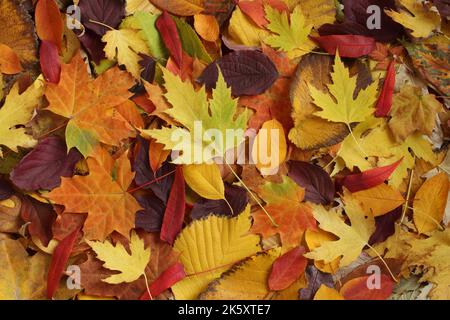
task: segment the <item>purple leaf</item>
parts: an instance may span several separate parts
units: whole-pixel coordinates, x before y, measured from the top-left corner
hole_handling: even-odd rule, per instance
[[[92,60],[97,64],[98,64],[102,61],[101,60],[105,59],[105,55],[104,50],[105,45],[106,44],[101,41],[101,37],[91,31],[87,30],[86,31],[83,35],[83,36],[78,37],[84,48],[85,48],[89,55]]]
[[[439,12],[441,16],[447,18],[447,20],[450,16],[450,0],[433,0],[434,5],[435,5]]]
[[[376,226],[375,232],[372,235],[369,240],[369,245],[373,245],[377,243],[383,242],[389,237],[395,233],[395,222],[401,217],[402,213],[402,206],[401,206],[384,215],[375,218]]]
[[[218,77],[218,70],[217,65],[219,65],[225,80],[232,90],[233,96],[253,95],[257,95],[261,94],[271,87],[274,82],[278,77],[278,72],[272,61],[265,55],[258,51],[245,50],[230,53],[217,60],[208,66],[203,72],[198,81],[205,84],[208,89],[214,88]]]
[[[136,228],[141,228],[148,232],[159,232],[161,228],[164,214],[165,210],[165,206],[163,202],[154,195],[137,195],[135,197],[143,209],[136,213],[135,224]]]
[[[329,204],[334,200],[335,188],[330,176],[320,167],[306,162],[298,161],[289,161],[289,170],[288,174],[297,184],[305,189],[305,200],[318,204]]]
[[[145,80],[151,83],[153,82],[155,75],[156,60],[153,58],[147,55],[141,53],[138,55],[142,58],[139,62],[139,64],[143,69],[141,73],[141,77]]]
[[[327,273],[322,272],[313,265],[308,265],[305,272],[306,277],[308,285],[306,288],[300,290],[300,300],[312,300],[320,286],[323,284],[331,288],[334,288],[334,283],[332,275]]]
[[[21,196],[22,203],[21,210],[21,216],[24,221],[29,223],[28,227],[28,231],[31,236],[39,238],[43,245],[46,247],[53,236],[52,231],[52,226],[57,216],[54,210],[52,205],[38,201],[31,197],[27,196]]]
[[[0,201],[8,199],[14,194],[14,191],[8,182],[3,180],[0,180]]]
[[[67,153],[66,144],[62,139],[56,136],[52,136],[43,139],[39,143],[32,151],[25,156],[13,170],[10,175],[11,181],[18,187],[25,190],[30,191],[41,189],[50,190],[60,185],[61,181],[61,176],[65,177],[69,177],[73,175],[74,168],[76,164],[81,158],[80,153],[74,149]]]
[[[149,159],[149,142],[141,137],[138,137],[139,145],[140,146],[134,160],[133,169],[136,172],[135,177],[135,183],[139,186],[143,186],[143,189],[150,189],[163,203],[167,203],[168,198],[171,186],[173,185],[174,175],[169,173],[175,170],[175,166],[166,161],[156,173],[153,172],[150,166]]]
[[[235,216],[242,212],[245,208],[248,202],[248,197],[247,192],[243,188],[236,186],[225,184],[225,197],[230,204],[233,209],[232,213],[227,203],[223,200],[215,200],[201,199],[195,203],[191,212],[191,217],[194,219],[200,219],[212,213],[216,215],[222,216],[226,216],[230,217]]]
[[[96,33],[97,35],[102,36],[110,29],[100,24],[108,25],[112,28],[117,28],[125,15],[124,0],[79,0],[79,6],[81,13],[81,21],[84,27]]]
[[[350,34],[367,36],[375,38],[378,42],[392,42],[403,36],[404,30],[401,25],[393,21],[390,17],[385,14],[384,9],[396,9],[395,0],[344,0],[344,5],[345,21],[341,24],[326,24],[319,28],[319,32],[320,36],[327,35]],[[373,14],[369,9],[369,13],[367,13],[367,8],[374,5],[381,9],[380,28],[382,29],[369,29],[367,25]]]

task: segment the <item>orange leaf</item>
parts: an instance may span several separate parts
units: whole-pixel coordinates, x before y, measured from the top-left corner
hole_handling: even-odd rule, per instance
[[[152,169],[153,172],[157,172],[158,170],[161,166],[163,162],[167,159],[171,152],[170,150],[164,150],[165,145],[158,143],[154,140],[152,140],[149,147],[149,155],[150,165]]]
[[[62,44],[62,38],[64,27],[60,12],[58,6],[54,0],[39,0],[36,6],[35,13],[36,29],[38,36],[41,40],[45,40],[53,43],[57,46],[59,51],[61,52]]]
[[[19,58],[18,57],[14,51],[8,46],[4,44],[0,43],[0,72],[6,74],[14,74],[18,73],[23,70],[22,69]]]
[[[386,300],[392,293],[394,285],[393,280],[389,276],[382,274],[379,279],[379,283],[377,285],[376,280],[372,283],[371,279],[376,276],[375,274],[371,276],[366,276],[355,278],[345,283],[340,290],[340,294],[347,300]]]
[[[219,31],[220,33],[219,25],[215,17],[210,15],[199,14],[194,16],[194,25],[195,29],[200,36],[206,41],[215,42],[219,37]]]
[[[48,198],[57,203],[65,206],[65,210],[69,212],[80,213],[87,212],[88,214],[83,230],[87,239],[103,240],[114,231],[117,231],[126,237],[129,237],[129,232],[134,226],[135,213],[141,208],[133,196],[126,191],[134,178],[134,174],[131,170],[131,166],[126,153],[124,154],[116,161],[110,156],[106,150],[99,148],[94,152],[95,158],[88,158],[89,175],[85,176],[75,176],[71,178],[62,178],[61,186],[55,189],[48,194]]]
[[[287,288],[299,278],[304,273],[307,263],[307,259],[302,255],[305,253],[305,249],[302,247],[297,247],[282,255],[273,263],[272,270],[269,277],[268,283],[270,290],[277,291],[283,290]]]

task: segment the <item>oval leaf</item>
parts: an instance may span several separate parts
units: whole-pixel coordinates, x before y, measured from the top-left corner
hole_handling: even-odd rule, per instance
[[[357,58],[370,54],[374,49],[375,51],[376,43],[373,38],[363,36],[355,35],[328,35],[330,36],[311,37],[319,46],[330,54],[335,55],[338,50],[340,57]]]
[[[219,200],[225,198],[224,189],[224,183],[223,183],[219,168],[216,164],[202,164],[198,165],[187,165],[183,167],[183,174],[186,182],[191,189],[198,194],[204,198],[214,200]]]
[[[307,259],[302,255],[305,253],[305,249],[302,247],[298,247],[289,251],[278,258],[274,263],[268,281],[269,289],[275,291],[283,290],[287,288],[304,273],[307,263]]]

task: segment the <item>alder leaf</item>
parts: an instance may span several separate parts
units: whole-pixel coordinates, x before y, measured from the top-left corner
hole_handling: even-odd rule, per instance
[[[219,217],[211,215],[205,219],[195,221],[186,227],[175,241],[174,249],[180,253],[180,261],[184,265],[187,277],[171,287],[176,299],[194,299],[198,297],[200,293],[204,291],[210,282],[220,277],[222,273],[230,268],[233,264],[238,262],[245,258],[253,255],[259,251],[259,237],[254,235],[248,234],[251,224],[250,217],[250,207],[248,206],[245,211],[238,216],[234,218]],[[207,242],[211,246],[204,246]]]
[[[86,241],[96,254],[98,259],[104,261],[104,267],[108,269],[121,272],[102,280],[112,285],[124,282],[132,282],[144,275],[145,269],[149,261],[151,253],[150,247],[146,249],[143,240],[134,232],[132,231],[130,243],[130,253],[128,253],[124,246],[120,242],[114,246],[109,242]]]

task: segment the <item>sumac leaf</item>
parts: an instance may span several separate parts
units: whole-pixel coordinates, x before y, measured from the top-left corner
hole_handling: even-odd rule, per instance
[[[48,82],[56,84],[59,83],[61,70],[61,63],[59,55],[57,46],[51,42],[45,40],[41,42],[40,51],[40,63],[42,72],[45,78]]]
[[[182,47],[179,35],[178,34],[177,27],[175,22],[170,15],[165,11],[156,19],[156,27],[158,30],[165,45],[176,64],[181,68],[182,62]]]
[[[244,50],[230,53],[229,53],[208,66],[203,72],[198,81],[205,84],[208,89],[214,88],[218,77],[218,72],[217,65],[219,66],[225,80],[230,87],[234,96],[253,95],[258,95],[266,91],[275,81],[278,77],[278,72],[272,61],[264,54],[258,51]]]
[[[393,59],[389,64],[384,82],[376,107],[375,115],[378,117],[386,117],[389,113],[391,109],[396,77],[395,62]]]

